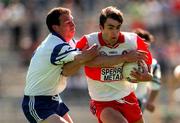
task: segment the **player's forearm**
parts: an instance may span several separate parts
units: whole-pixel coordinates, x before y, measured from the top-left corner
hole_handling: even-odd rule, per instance
[[[93,61],[87,63],[86,65],[92,67],[110,67],[114,65],[117,65],[121,63],[128,62],[135,62],[139,60],[147,60],[146,52],[138,50],[132,50],[134,51],[130,51],[129,53],[122,55],[106,56],[100,56],[96,57]]]
[[[94,45],[88,49],[81,52],[77,55],[75,56],[73,61],[68,63],[63,66],[63,70],[62,74],[66,76],[69,76],[74,74],[79,70],[81,66],[85,64],[85,63],[90,61],[92,60],[99,55],[99,50],[97,45]]]
[[[99,56],[92,60],[92,61],[85,63],[86,66],[93,67],[111,67],[115,65],[119,65],[118,64],[126,62],[126,57],[123,55],[118,55],[114,56]]]
[[[80,64],[78,64],[74,62],[69,62],[71,63],[67,63],[63,68],[62,74],[65,76],[70,76],[74,74],[80,69],[82,65]]]
[[[76,73],[81,67],[84,63],[86,61],[84,57],[83,58],[81,54],[80,54],[76,56],[75,57],[74,61],[66,63],[63,67],[62,75],[63,74],[65,76],[70,76]]]
[[[149,104],[150,103],[153,103],[155,100],[158,94],[158,90],[152,90],[152,91],[148,99]]]

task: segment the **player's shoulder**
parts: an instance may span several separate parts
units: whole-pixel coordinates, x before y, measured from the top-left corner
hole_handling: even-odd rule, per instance
[[[125,43],[129,43],[127,44],[131,43],[135,45],[137,42],[137,38],[138,40],[137,34],[136,34],[132,32],[121,32],[121,35],[125,36],[124,37]]]
[[[86,35],[85,36],[87,40],[89,45],[93,45],[94,43],[99,44],[98,41],[99,43],[99,37],[98,39],[100,32],[94,32]]]
[[[93,37],[98,36],[99,32],[95,32],[91,33],[85,35],[86,38],[90,38]]]
[[[55,35],[51,34],[49,34],[49,38],[51,41],[51,42],[55,43],[55,42],[60,44],[61,43],[65,43],[67,42],[63,39]]]
[[[136,34],[132,32],[121,32],[122,36],[123,34],[125,38],[127,40],[137,40],[137,34]]]
[[[133,32],[121,32],[121,34],[125,35],[123,36],[128,36],[129,37],[133,36],[137,37],[137,34]]]
[[[44,50],[46,51],[44,52],[54,52],[66,50],[72,49],[73,47],[63,39],[55,35],[51,34],[49,34],[45,41],[46,42],[42,42],[45,43],[40,47]]]
[[[48,40],[48,45],[53,47],[60,46],[70,46],[70,44],[64,40],[64,39],[52,34],[50,34],[49,41]],[[70,40],[70,42],[71,42],[71,41]]]

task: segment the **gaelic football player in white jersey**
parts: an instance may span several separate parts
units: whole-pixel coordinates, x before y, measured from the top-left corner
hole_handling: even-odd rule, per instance
[[[88,84],[88,88],[91,99],[90,103],[90,107],[92,112],[97,118],[99,123],[144,123],[141,110],[134,92],[133,92],[136,84],[129,82],[123,79],[122,72],[122,67],[125,62],[133,62],[143,60],[150,66],[152,61],[151,55],[146,45],[142,39],[138,37],[136,33],[121,32],[120,29],[123,22],[123,19],[121,11],[114,7],[110,6],[102,9],[100,17],[100,28],[101,32],[97,32],[93,33],[83,36],[77,44],[77,48],[82,49],[86,47],[91,47],[95,42],[100,48],[100,55],[93,60],[86,64],[85,69]],[[135,70],[131,74],[138,80],[134,82],[143,81],[148,81],[152,79],[152,77],[147,69],[144,73],[140,73]]]
[[[138,83],[137,89],[136,89],[135,93],[138,99],[140,106],[143,112],[145,109],[151,112],[154,112],[155,108],[155,106],[154,102],[157,96],[161,86],[161,73],[160,66],[155,58],[154,57],[152,62],[151,69],[151,73],[153,76],[153,77],[152,81],[148,82],[146,82]],[[153,35],[148,32],[148,31],[139,28],[134,30],[134,32],[138,35],[149,45],[155,41]]]
[[[72,16],[70,10],[65,8],[58,7],[51,10],[48,14],[46,18],[46,23],[50,33],[45,39],[39,46],[32,57],[28,70],[26,78],[26,83],[24,92],[24,96],[22,104],[23,112],[27,119],[31,123],[74,123],[68,113],[69,109],[63,102],[61,99],[60,94],[66,86],[65,76],[68,76],[73,74],[86,62],[92,59],[98,55],[98,46],[94,45],[88,49],[81,52],[76,49],[71,47],[69,43],[72,39],[75,33],[75,27]],[[66,65],[67,71],[64,71],[63,65],[67,63],[71,61],[71,65],[76,66],[75,69],[71,66]]]

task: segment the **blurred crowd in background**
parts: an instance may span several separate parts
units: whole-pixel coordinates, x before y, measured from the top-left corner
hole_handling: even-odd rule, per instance
[[[162,66],[163,75],[172,70],[171,69],[175,66],[180,62],[180,58],[178,58],[178,54],[180,51],[180,0],[112,0],[114,1],[106,0],[53,0],[55,1],[47,0],[1,0],[0,5],[0,25],[1,37],[8,36],[10,41],[9,40],[10,49],[22,53],[22,59],[24,63],[28,62],[30,56],[32,51],[37,45],[47,34],[47,29],[45,23],[45,16],[50,8],[58,6],[61,6],[69,8],[72,10],[74,18],[76,25],[76,39],[79,39],[83,34],[87,34],[95,31],[99,31],[98,23],[98,18],[100,11],[103,7],[111,5],[120,8],[124,14],[125,21],[121,30],[124,31],[131,31],[132,29],[140,27],[148,30],[156,36],[156,42],[153,47],[154,56],[158,59]],[[2,38],[1,40],[7,41]]]
[[[152,44],[152,49],[153,55],[159,62],[161,66],[162,74],[162,82],[166,83],[162,88],[163,92],[162,101],[164,101],[164,97],[168,96],[167,88],[169,87],[176,88],[180,85],[177,81],[172,75],[174,67],[180,63],[180,0],[0,0],[0,48],[3,49],[7,48],[11,52],[16,53],[21,57],[19,62],[21,67],[27,67],[32,54],[35,49],[38,45],[45,37],[49,33],[46,26],[45,22],[45,18],[48,11],[52,8],[58,6],[66,7],[72,10],[72,12],[76,26],[76,32],[75,39],[79,39],[82,35],[90,33],[95,31],[99,31],[99,16],[101,9],[107,6],[111,5],[121,9],[124,14],[124,22],[121,29],[123,31],[131,31],[136,28],[141,28],[146,29],[152,33],[155,37],[156,42]]]

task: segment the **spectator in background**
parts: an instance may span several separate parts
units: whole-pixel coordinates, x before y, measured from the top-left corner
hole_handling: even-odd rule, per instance
[[[40,41],[39,41],[41,37],[41,25],[40,21],[39,10],[37,10],[39,4],[37,4],[35,0],[30,0],[32,1],[26,1],[26,20],[28,20],[27,23],[28,26],[27,27],[28,29],[27,30],[29,34],[25,39],[24,37],[22,41],[21,42],[21,53],[22,61],[22,65],[28,66],[31,59],[32,55],[34,51],[37,47],[39,45]]]
[[[64,76],[69,76],[73,74],[86,62],[92,59],[98,55],[98,49],[96,45],[94,45],[90,48],[81,52],[74,48],[70,46],[73,37],[75,33],[75,27],[71,13],[69,9],[59,7],[51,10],[48,14],[46,18],[46,23],[50,33],[46,38],[39,46],[36,50],[31,60],[27,74],[26,79],[26,83],[24,91],[24,96],[22,106],[24,114],[30,123],[74,123],[68,113],[69,109],[63,102],[61,99],[60,94],[66,86],[66,81],[64,80]],[[63,68],[64,64],[69,62],[73,65],[71,66],[66,65],[66,68]]]
[[[10,27],[11,35],[12,35],[11,37],[11,41],[12,41],[10,45],[12,50],[20,50],[20,42],[22,38],[22,33],[25,20],[25,8],[23,4],[18,0],[12,0],[12,2],[13,3],[9,4],[8,9],[9,10],[8,15],[8,23]]]
[[[145,109],[151,112],[154,112],[155,108],[155,102],[154,102],[157,96],[161,86],[161,71],[160,66],[155,58],[154,57],[152,62],[151,69],[151,73],[153,76],[153,77],[152,81],[148,82],[146,82],[138,83],[137,89],[136,89],[135,93],[138,99],[139,104],[143,112]],[[134,30],[134,32],[139,36],[146,42],[149,47],[151,43],[155,41],[153,35],[151,35],[148,31],[139,28]]]
[[[160,35],[162,34],[162,24],[163,20],[162,22],[163,17],[162,14],[163,16],[162,11],[162,6],[159,1],[160,0],[144,0],[146,1],[141,3],[143,3],[142,8],[143,15],[144,23],[147,29],[151,31],[153,34]]]
[[[171,23],[176,24],[174,26],[176,30],[176,32],[177,40],[180,36],[179,37],[180,27],[180,22],[179,24],[180,20],[180,0],[172,0],[174,1],[170,1],[170,2],[172,9],[172,13],[170,13],[174,15],[174,22]]]

